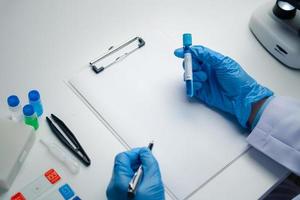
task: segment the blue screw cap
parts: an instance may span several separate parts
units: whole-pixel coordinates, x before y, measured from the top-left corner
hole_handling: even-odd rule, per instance
[[[40,95],[38,91],[36,90],[31,90],[28,94],[29,101],[38,101],[40,99]]]
[[[68,184],[66,184],[62,186],[59,188],[60,195],[61,194],[65,200],[68,200],[74,196],[75,194],[74,192]]]
[[[183,35],[183,46],[191,46],[192,44],[192,35],[190,33],[186,33],[184,34]]]
[[[23,109],[23,114],[26,116],[32,116],[34,113],[34,109],[32,105],[28,104],[24,106]]]
[[[12,95],[7,98],[7,102],[10,107],[14,107],[18,106],[20,102],[18,97],[16,95]]]

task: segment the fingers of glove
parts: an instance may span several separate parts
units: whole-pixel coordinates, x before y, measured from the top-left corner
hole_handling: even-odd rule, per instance
[[[215,86],[211,86],[210,83],[206,82],[203,82],[202,88],[194,93],[197,95],[195,95],[197,99],[204,103],[208,106],[210,107],[217,108],[226,112],[229,112],[227,108],[226,102],[224,102],[224,97],[223,99],[222,94],[217,91],[219,89],[214,89]],[[229,106],[232,104],[228,105]]]
[[[205,103],[208,103],[209,87],[208,87],[206,82],[194,82],[194,92],[197,99]],[[201,83],[201,84],[199,88],[198,84]]]
[[[202,88],[203,84],[202,82],[205,82],[207,80],[207,76],[205,72],[201,71],[197,72],[193,72],[193,86],[194,92],[195,92],[200,89]],[[185,77],[184,73],[183,76]]]
[[[193,70],[196,70],[201,69],[202,62],[201,60],[196,58],[195,55],[197,54],[193,53],[192,54],[192,60]],[[184,52],[183,48],[178,48],[180,49],[176,49],[174,52],[174,55],[179,58],[184,58]],[[184,67],[184,62],[183,64],[183,69]]]
[[[164,189],[164,187],[162,181],[152,181],[151,179],[151,182],[142,182],[140,186],[140,187],[137,188],[137,190],[135,198],[137,200],[165,200]]]
[[[144,172],[144,177],[147,179],[148,176],[149,178],[155,176],[155,175],[159,177],[157,178],[160,178],[160,171],[159,166],[157,161],[150,150],[147,148],[142,148],[140,152],[140,158]]]
[[[115,175],[127,173],[129,176],[134,174],[134,172],[137,168],[140,162],[139,159],[139,153],[141,149],[142,148],[134,148],[132,150],[120,153],[115,157],[114,174]]]
[[[207,74],[206,73],[202,71],[197,71],[199,72],[193,72],[193,79],[194,81],[203,82],[207,80]]]
[[[184,49],[183,48],[179,48],[174,51],[174,55],[179,58],[184,58]],[[195,56],[192,58],[195,58],[199,63],[200,58],[199,60],[196,56],[198,55],[194,52],[192,52],[192,56]],[[195,49],[192,49],[193,47],[194,46],[190,47],[190,49],[195,51]],[[200,63],[201,65],[201,62]]]
[[[141,149],[142,148],[136,148],[129,151],[120,153],[115,157],[115,161],[112,178],[106,192],[108,199],[126,199],[127,197],[127,191],[128,185],[136,170],[139,165],[140,161],[139,160],[139,153]]]
[[[194,89],[193,87],[194,91],[195,95],[197,91],[201,89],[202,89],[203,84],[200,82],[193,82]]]
[[[223,55],[208,48],[201,45],[194,45],[196,46],[191,46],[190,49],[193,55],[200,63],[203,62],[211,62],[216,60],[220,60],[224,58],[224,56]],[[174,55],[177,57],[182,58],[184,58],[184,52],[183,48],[179,48],[174,51]]]
[[[149,149],[145,147],[140,150],[140,159],[143,167],[148,168],[153,167],[156,162],[157,162],[152,153]]]
[[[184,58],[184,52],[183,48],[179,48],[174,51],[174,55],[179,58]]]
[[[128,185],[131,179],[131,177],[125,176],[121,176],[115,177],[117,176],[112,176],[111,180],[107,188],[106,193],[107,198],[111,200],[126,199],[127,199],[127,193]]]
[[[140,187],[137,188],[136,199],[139,200],[163,200],[165,199],[164,192],[164,188],[159,168],[158,163],[152,154],[152,153],[148,148],[144,148],[146,149],[141,150],[140,157],[142,163],[143,175],[141,180]]]
[[[192,65],[193,71],[198,71],[202,69],[202,65],[204,64],[200,63],[197,59],[192,59]],[[185,69],[185,65],[184,60],[182,64],[183,68],[184,69]]]
[[[203,81],[204,83],[207,79],[207,76],[205,72],[201,71],[197,72],[194,72],[193,75],[193,85],[194,93],[202,88],[203,84]]]
[[[193,56],[198,59],[199,62],[207,63],[209,64],[213,64],[213,63],[221,61],[224,57],[223,55],[208,48],[201,45],[195,45],[197,46],[193,46],[190,48]]]

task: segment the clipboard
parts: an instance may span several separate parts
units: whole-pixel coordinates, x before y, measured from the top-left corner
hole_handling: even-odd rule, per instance
[[[117,46],[112,46],[108,48],[107,52],[104,53],[104,54],[97,58],[89,62],[90,65],[95,73],[99,73],[117,63],[121,61],[131,54],[145,45],[145,41],[140,37],[134,37],[126,42],[121,44]]]
[[[186,99],[183,77],[182,61],[174,56],[173,51],[182,43],[173,41],[161,33],[152,32],[141,34],[147,43],[142,50],[133,54],[99,76],[86,69],[73,77],[68,82],[71,88],[75,93],[110,131],[127,149],[143,146],[150,140],[154,140],[156,144],[153,153],[159,163],[166,192],[175,200],[187,199],[248,150],[249,147],[245,139],[246,135],[230,116],[215,111],[198,102],[191,102]]]

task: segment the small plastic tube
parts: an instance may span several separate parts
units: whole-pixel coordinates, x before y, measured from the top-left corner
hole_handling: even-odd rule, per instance
[[[39,127],[38,119],[34,110],[33,106],[29,104],[28,104],[23,107],[24,120],[25,124],[29,125],[33,127],[36,131]]]
[[[55,143],[53,142],[49,142],[42,139],[40,141],[48,150],[55,158],[63,164],[69,169],[71,173],[76,174],[78,174],[80,170],[80,167],[78,163],[70,157],[68,156],[66,152]]]
[[[22,117],[21,105],[19,99],[16,95],[12,95],[7,98],[8,107],[10,111],[10,119],[17,122],[20,121],[21,121]]]
[[[185,71],[184,75],[184,79],[186,83],[186,88],[187,96],[189,97],[193,97],[194,93],[193,86],[193,80],[192,55],[190,49],[191,44],[192,46],[192,35],[189,33],[185,33],[184,35],[183,33],[183,38],[184,56],[184,67]]]
[[[36,113],[39,118],[43,113],[43,108],[40,96],[40,93],[36,90],[31,90],[28,94],[29,103],[33,106]]]

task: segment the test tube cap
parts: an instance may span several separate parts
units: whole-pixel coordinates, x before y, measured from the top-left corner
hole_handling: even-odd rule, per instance
[[[12,95],[7,98],[7,102],[9,106],[14,107],[18,106],[20,102],[18,97],[16,95]]]
[[[36,90],[32,90],[28,93],[28,97],[30,101],[38,101],[40,99],[40,95],[38,91]]]
[[[24,106],[23,109],[23,114],[26,116],[32,116],[34,113],[34,107],[32,105],[28,104]]]
[[[189,33],[184,33],[183,36],[183,46],[191,46],[192,44],[192,35]]]

